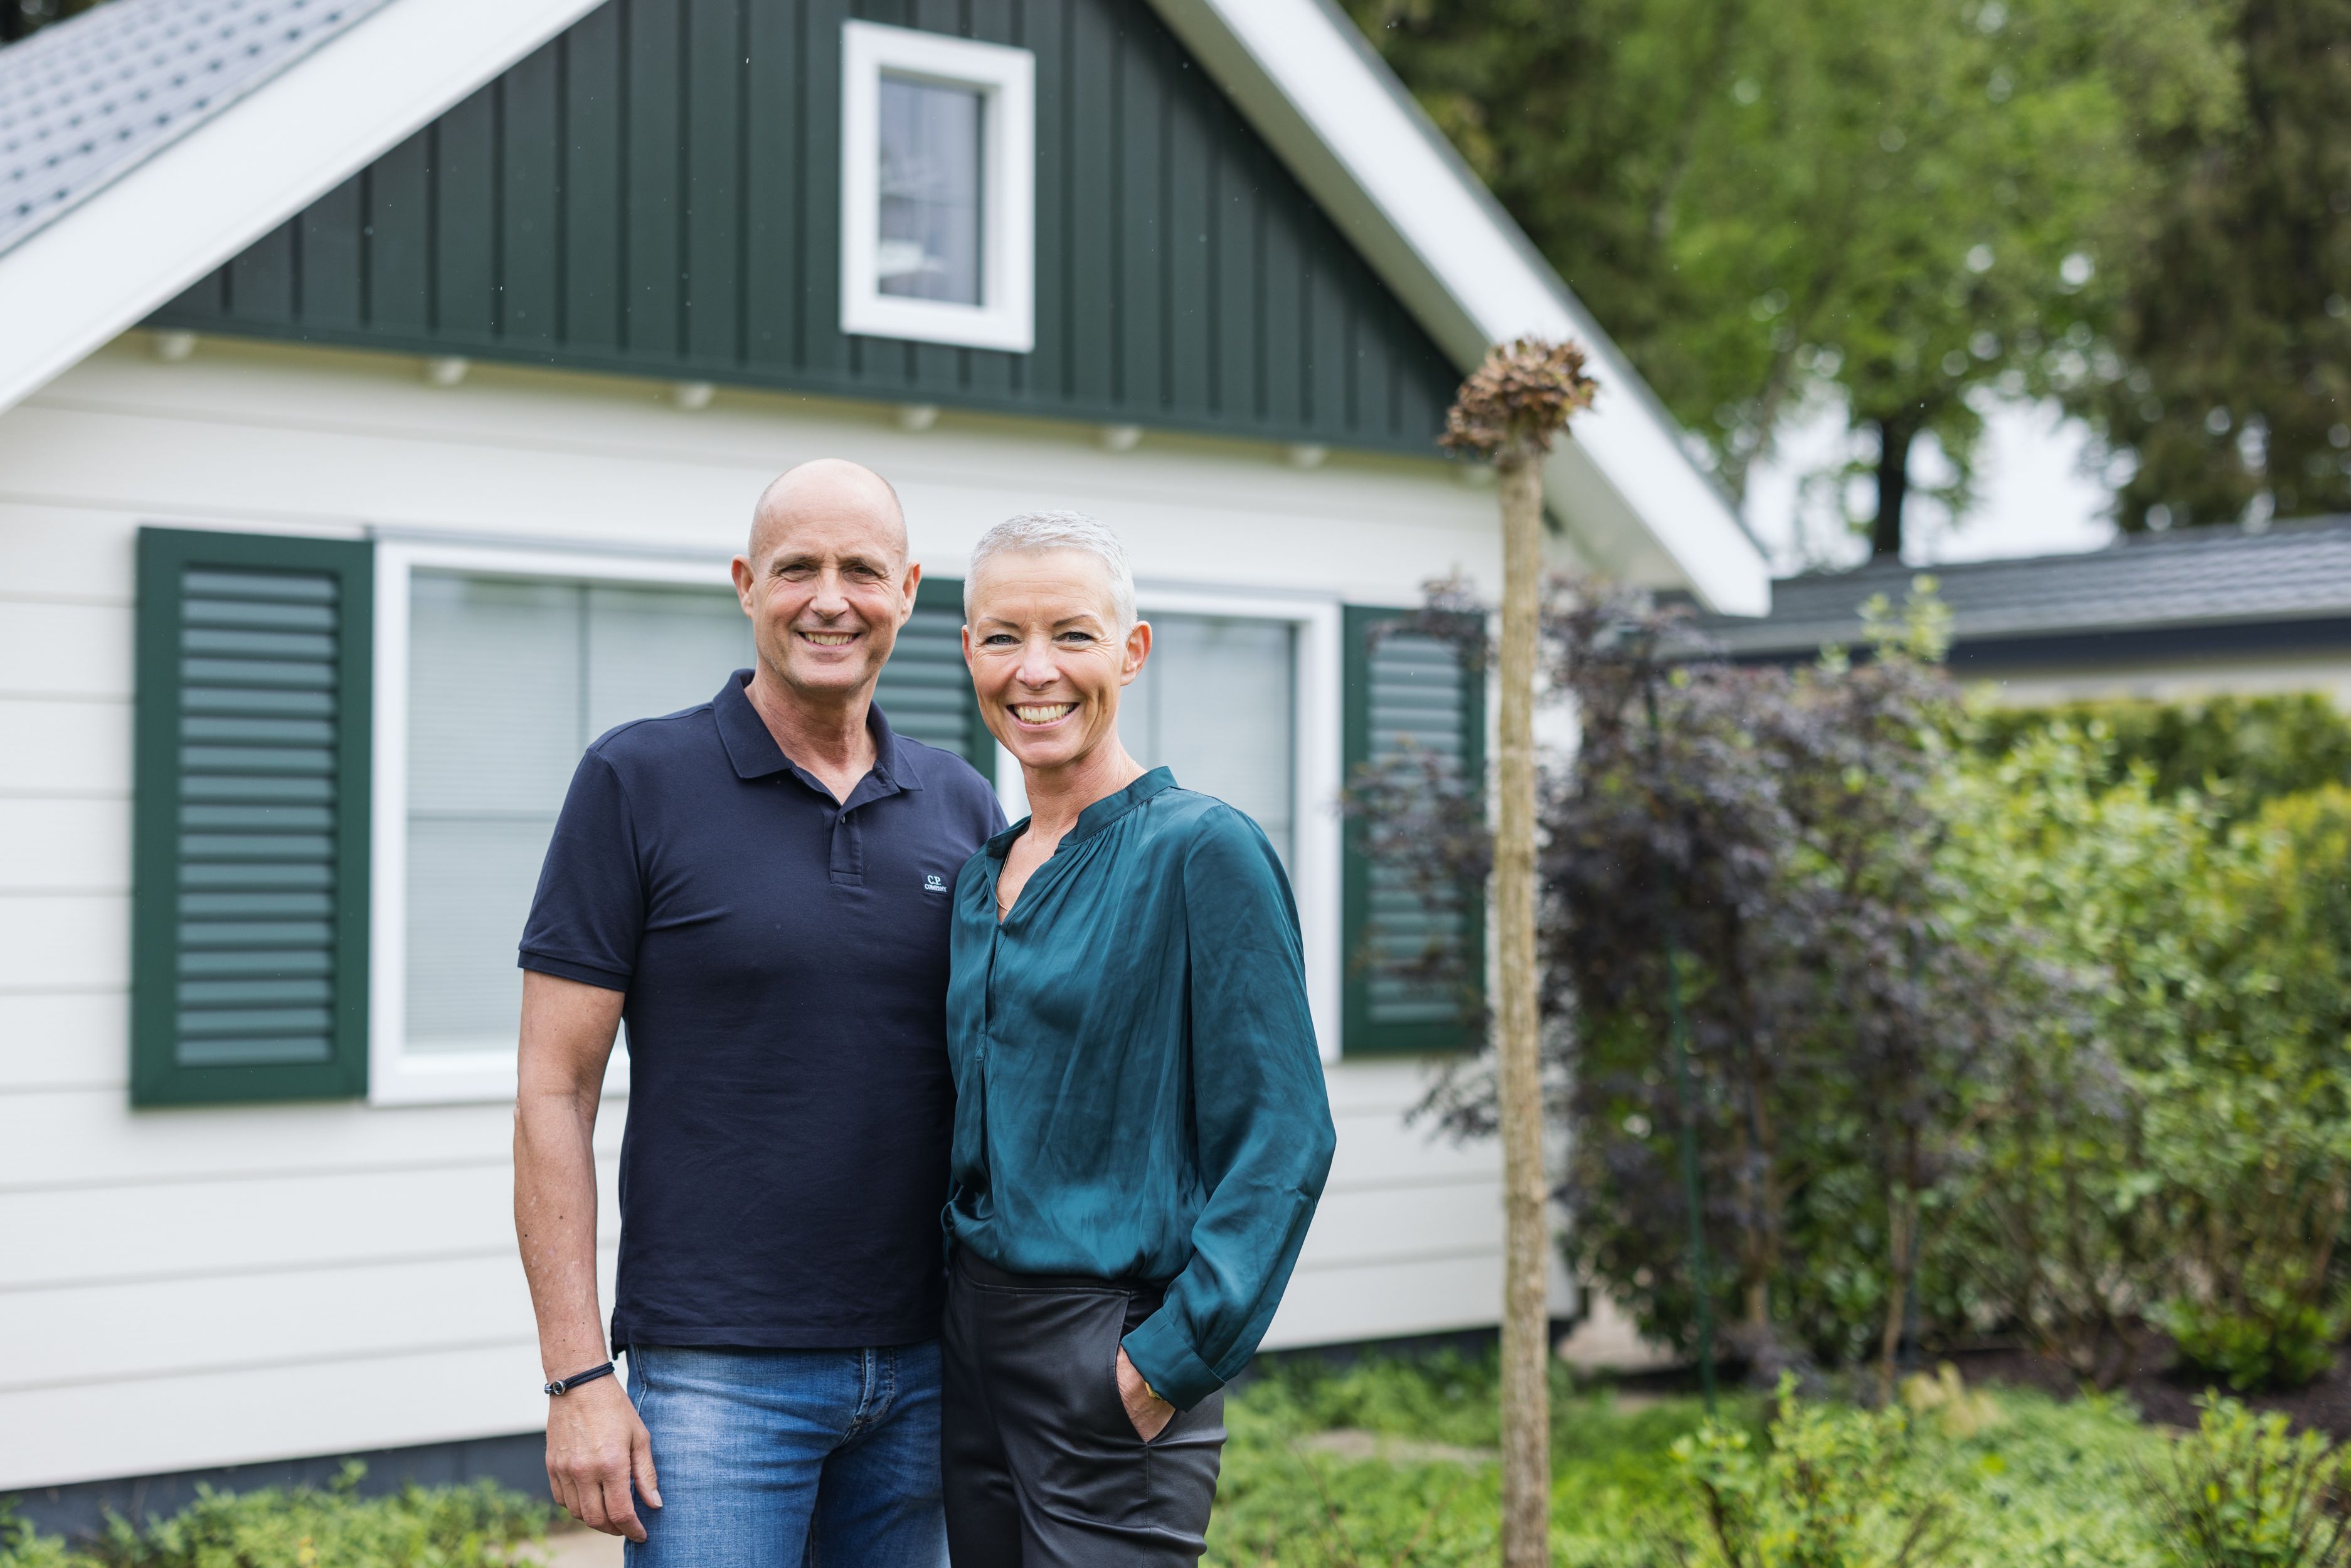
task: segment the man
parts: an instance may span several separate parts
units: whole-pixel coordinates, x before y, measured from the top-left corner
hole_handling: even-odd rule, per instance
[[[943,1288],[939,1226],[954,1095],[943,1036],[950,895],[959,867],[1004,821],[988,785],[963,760],[895,735],[871,697],[920,581],[895,493],[877,474],[843,461],[797,466],[762,495],[734,576],[758,658],[700,707],[615,728],[588,749],[556,828],[519,953],[525,980],[516,1143],[516,1222],[550,1386],[547,1466],[556,1499],[591,1528],[626,1537],[633,1568],[731,1568],[814,1561],[880,1568],[943,1563],[936,1338]],[[622,1236],[611,1345],[629,1362],[627,1389],[608,1373],[597,1293],[592,1130],[608,1054],[625,1018],[632,1077],[620,1178]]]

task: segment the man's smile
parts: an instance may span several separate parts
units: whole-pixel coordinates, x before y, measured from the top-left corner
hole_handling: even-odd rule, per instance
[[[831,648],[847,646],[856,639],[857,633],[849,632],[831,632],[800,630],[795,634],[815,646]]]

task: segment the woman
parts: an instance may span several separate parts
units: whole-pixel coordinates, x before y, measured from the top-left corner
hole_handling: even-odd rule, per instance
[[[1220,1386],[1250,1358],[1280,1298],[1325,1178],[1335,1140],[1307,1003],[1295,907],[1272,846],[1248,816],[1134,762],[1118,738],[1118,703],[1151,652],[1123,549],[1099,522],[1061,512],[1013,518],[982,538],[966,580],[965,651],[987,725],[1020,764],[1032,815],[993,839],[962,869],[955,893],[947,1031],[957,1091],[946,1227],[952,1268],[943,1342],[943,1452],[950,1551],[956,1568],[1096,1568],[1194,1563],[1202,1553],[1223,1437]]]

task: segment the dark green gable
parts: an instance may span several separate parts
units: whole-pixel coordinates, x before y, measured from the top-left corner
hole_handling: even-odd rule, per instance
[[[152,319],[160,326],[876,399],[1211,431],[1279,441],[1428,453],[1458,377],[1451,366],[1141,0],[612,0],[189,290]],[[838,329],[841,36],[851,16],[1025,47],[1037,56],[1037,343],[1028,355],[845,336]]]

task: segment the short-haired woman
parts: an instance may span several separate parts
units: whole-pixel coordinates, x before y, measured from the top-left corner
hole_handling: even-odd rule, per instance
[[[1032,815],[993,839],[963,869],[956,887],[947,1033],[958,1095],[946,1217],[952,1266],[943,1343],[943,1453],[950,1554],[956,1568],[1106,1568],[1196,1563],[1203,1550],[1224,1436],[1221,1387],[1253,1354],[1286,1285],[1326,1176],[1335,1141],[1305,992],[1296,909],[1275,851],[1248,816],[1133,760],[1117,734],[1119,700],[1151,651],[1123,549],[1099,522],[1060,512],[1012,518],[982,538],[966,580],[965,651],[987,727],[1020,763]]]

